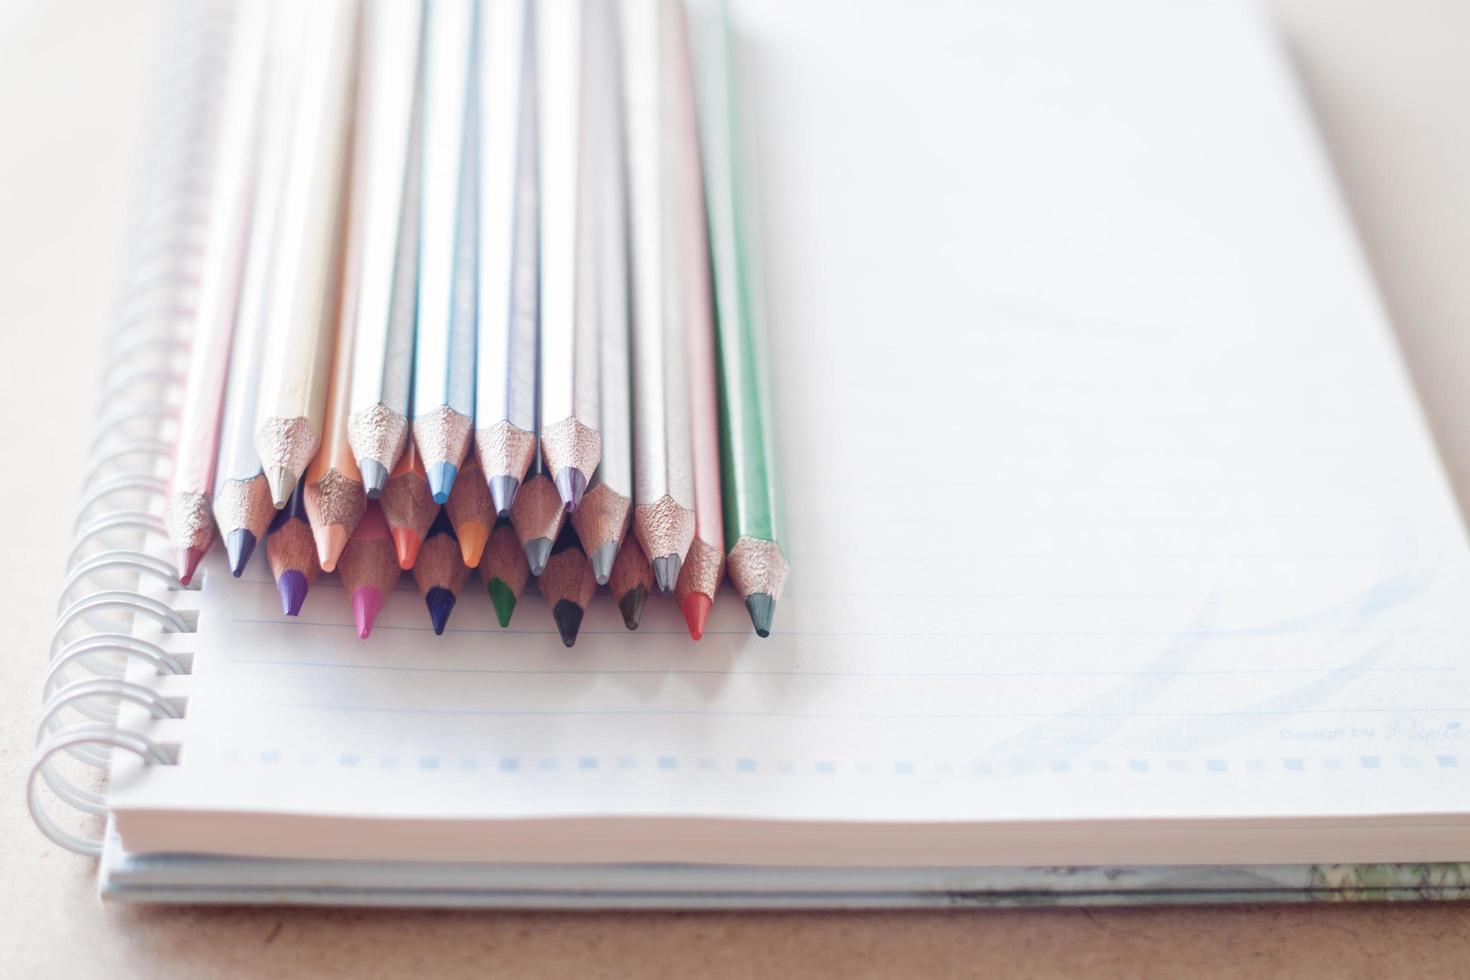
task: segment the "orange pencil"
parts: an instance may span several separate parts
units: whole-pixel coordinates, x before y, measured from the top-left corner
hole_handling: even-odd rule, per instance
[[[344,587],[350,596],[357,633],[363,640],[369,636],[386,596],[392,591],[401,572],[381,507],[370,503],[339,558],[338,568]]]
[[[494,506],[477,455],[472,453],[467,456],[444,508],[457,536],[464,564],[469,568],[478,567],[495,519]]]
[[[353,360],[356,281],[359,275],[360,246],[356,244],[357,235],[349,235],[323,429],[322,443],[306,471],[304,500],[320,565],[325,572],[334,570],[342,550],[365,510],[366,498],[363,480],[350,444],[348,429]],[[360,224],[360,216],[354,216],[348,227]]]
[[[388,525],[400,569],[407,570],[413,567],[423,539],[439,510],[439,505],[434,502],[427,478],[426,471],[414,441],[409,439],[385,486],[380,501],[384,517]]]

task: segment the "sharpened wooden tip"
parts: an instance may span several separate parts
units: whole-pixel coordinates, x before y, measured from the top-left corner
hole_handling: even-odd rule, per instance
[[[637,630],[643,608],[653,584],[650,564],[634,536],[627,535],[618,551],[608,583],[611,592],[618,606],[626,627],[630,630]]]

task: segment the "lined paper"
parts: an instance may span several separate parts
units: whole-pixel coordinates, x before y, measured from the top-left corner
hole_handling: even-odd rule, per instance
[[[289,856],[738,861],[752,824],[793,830],[759,845],[771,863],[1092,860],[1259,860],[1310,851],[1314,826],[1462,822],[1470,804],[1470,618],[1465,535],[1304,111],[1272,39],[1248,8],[1205,2],[932,4],[742,2],[734,12],[755,180],[793,572],[770,639],[755,639],[737,596],[721,594],[702,643],[690,643],[671,600],[652,598],[635,634],[600,594],[572,651],[560,647],[543,603],[528,594],[502,631],[476,578],[438,639],[407,579],[362,643],[334,578],[317,583],[299,621],[283,620],[262,561],[239,583],[209,565],[180,765],[120,780],[112,799],[125,845]],[[1412,859],[1428,840],[1380,830],[1338,860]],[[896,823],[928,828],[864,838],[861,856],[840,829]],[[1104,855],[1095,843],[1109,822],[1132,828]],[[271,823],[269,813],[356,821]],[[1224,826],[1265,828],[1242,839],[1221,835]]]

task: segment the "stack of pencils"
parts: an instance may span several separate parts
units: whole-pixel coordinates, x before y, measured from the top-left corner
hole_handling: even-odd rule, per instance
[[[726,572],[759,635],[767,636],[787,572],[741,177],[725,20],[716,0],[274,0],[237,7],[223,116],[210,174],[208,228],[166,524],[186,584],[219,533],[232,574],[239,577],[263,541],[285,615],[298,615],[319,572],[340,574],[363,638],[402,571],[411,571],[440,634],[473,570],[478,569],[503,627],[534,576],[569,647],[599,586],[608,586],[629,629],[636,629],[650,590],[674,595],[693,638],[700,639]]]

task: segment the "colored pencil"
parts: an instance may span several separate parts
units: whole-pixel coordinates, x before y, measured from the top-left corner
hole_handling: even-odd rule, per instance
[[[349,440],[369,498],[377,500],[407,441],[413,353],[415,288],[417,274],[419,143],[418,94],[424,6],[421,0],[373,0],[365,7],[362,75],[357,106],[354,160],[355,204],[359,211],[362,273],[357,282],[354,352],[349,407]]]
[[[601,458],[588,489],[571,518],[586,549],[598,583],[607,585],[618,549],[628,528],[632,505],[633,479],[629,346],[627,224],[617,53],[609,6],[595,3],[588,10],[587,104],[584,116],[588,131],[585,207],[586,237],[596,257],[589,265],[584,294],[597,317],[599,362]]]
[[[351,602],[356,630],[359,637],[365,639],[369,636],[386,597],[393,589],[401,573],[383,514],[377,502],[370,502],[339,559],[338,570]]]
[[[646,554],[650,556],[656,584],[664,593],[673,590],[694,534],[692,451],[689,428],[689,397],[683,325],[669,306],[674,277],[688,270],[677,249],[697,244],[673,240],[670,192],[681,171],[698,171],[698,150],[693,134],[675,126],[675,86],[686,82],[677,65],[684,44],[682,11],[676,0],[629,0],[622,8],[631,257],[634,443],[634,529]]]
[[[568,526],[563,529],[557,538],[543,572],[538,578],[538,585],[551,610],[554,622],[564,645],[569,648],[575,644],[586,610],[597,587],[590,564],[573,529]]]
[[[676,254],[680,259],[673,292],[679,297],[674,319],[684,326],[688,377],[689,423],[694,497],[695,533],[676,584],[675,595],[692,639],[700,640],[724,571],[725,554],[722,517],[719,429],[717,410],[714,325],[703,180],[699,161],[698,126],[692,63],[687,40],[672,53],[668,68],[678,83],[671,86],[675,130],[691,139],[694,149],[667,173]],[[676,20],[685,16],[681,3]]]
[[[424,537],[440,509],[433,499],[422,463],[414,443],[410,439],[384,488],[380,501],[401,570],[408,570],[412,568]]]
[[[498,517],[509,517],[518,487],[524,479],[536,453],[537,321],[537,175],[535,163],[535,131],[529,51],[530,0],[497,0],[484,6],[480,21],[481,70],[479,99],[478,326],[476,389],[476,448]]]
[[[601,455],[598,331],[600,309],[590,300],[595,283],[590,268],[596,259],[596,240],[585,218],[595,195],[587,183],[595,154],[603,150],[593,136],[612,122],[588,110],[593,88],[583,63],[601,47],[610,26],[606,16],[583,17],[583,0],[547,0],[539,6],[535,33],[536,45],[540,227],[540,273],[539,438],[542,457],[567,511],[575,511]]]
[[[233,575],[241,575],[276,513],[255,442],[255,433],[278,216],[289,149],[292,109],[295,97],[295,52],[277,37],[281,21],[272,21],[261,113],[258,154],[248,246],[233,338],[213,493],[214,516],[225,544],[228,563]]]
[[[467,458],[463,469],[444,507],[448,519],[453,526],[465,566],[472,569],[478,566],[495,520],[493,505],[477,459],[471,454]]]
[[[722,5],[705,1],[694,6],[700,122],[715,303],[724,526],[728,571],[733,584],[744,601],[757,634],[764,638],[771,630],[775,607],[790,571],[783,547],[784,527],[772,430],[774,415],[769,396],[753,280],[756,268],[745,210],[746,192],[738,179],[747,169],[740,163],[739,116],[731,76],[728,34]]]
[[[530,576],[530,569],[516,533],[508,520],[502,519],[497,523],[483,552],[479,568],[501,627],[508,626],[519,598]]]
[[[328,572],[334,570],[338,557],[366,507],[365,487],[349,441],[349,398],[353,363],[356,286],[361,276],[361,212],[350,208],[348,219],[349,234],[343,261],[342,284],[323,428],[322,444],[308,466],[304,481],[304,497],[321,567]]]
[[[291,495],[285,508],[274,514],[266,541],[267,556],[277,587],[283,613],[289,616],[298,615],[310,587],[315,582],[319,569],[313,537],[305,509],[303,489],[299,486]]]
[[[474,220],[465,220],[464,209],[473,204],[473,157],[468,152],[467,108],[474,48],[475,10],[471,0],[433,0],[427,8],[425,50],[426,67],[421,152],[423,171],[420,189],[420,232],[414,372],[414,436],[436,503],[446,502],[469,445],[474,419],[475,348],[474,281],[461,268],[474,257]]]
[[[301,61],[290,147],[275,243],[268,309],[266,353],[260,388],[256,442],[275,507],[282,508],[320,443],[337,303],[347,138],[350,118],[357,6],[345,0],[321,0],[310,4],[280,4],[276,9],[282,28]]]
[[[608,584],[628,630],[636,630],[640,623],[642,611],[649,593],[653,586],[651,566],[634,535],[627,535],[618,552]]]
[[[510,517],[527,558],[532,575],[540,575],[544,570],[553,545],[564,524],[566,513],[559,495],[549,476],[542,470],[538,459],[533,471],[518,491]]]
[[[170,543],[176,555],[180,582],[187,584],[213,540],[215,528],[211,512],[211,497],[217,460],[229,360],[248,243],[267,30],[266,8],[258,4],[242,9],[234,29],[210,189],[208,220],[191,342],[190,358],[165,514]]]
[[[471,571],[462,561],[460,545],[447,514],[442,511],[428,530],[413,570],[413,575],[424,597],[434,631],[438,635],[442,635],[458,597]]]

